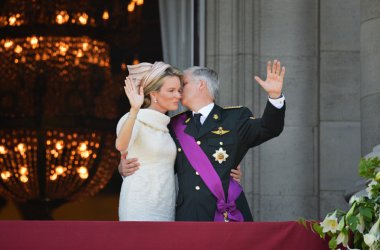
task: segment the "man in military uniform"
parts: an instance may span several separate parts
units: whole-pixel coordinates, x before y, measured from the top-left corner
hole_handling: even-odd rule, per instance
[[[214,103],[219,87],[218,74],[213,70],[202,67],[192,67],[184,71],[182,104],[191,110],[173,117],[169,127],[178,149],[175,167],[178,178],[179,187],[176,208],[176,221],[249,221],[253,220],[246,198],[239,185],[230,179],[230,171],[238,165],[249,149],[279,135],[282,131],[284,126],[285,106],[282,90],[285,68],[281,66],[279,61],[276,60],[267,64],[267,79],[264,81],[258,77],[254,77],[268,94],[268,101],[262,117],[255,119],[249,109],[245,107],[238,107],[222,108]],[[123,176],[123,169],[119,169]]]

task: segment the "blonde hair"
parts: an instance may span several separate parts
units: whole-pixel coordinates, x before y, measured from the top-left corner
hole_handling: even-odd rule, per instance
[[[165,78],[174,76],[179,78],[182,86],[182,81],[183,75],[181,71],[171,66],[171,67],[167,68],[162,74],[155,77],[149,82],[147,82],[145,87],[143,88],[144,96],[144,101],[142,105],[142,108],[148,108],[151,104],[151,100],[150,93],[151,93],[155,91],[159,92],[164,83],[165,79]]]

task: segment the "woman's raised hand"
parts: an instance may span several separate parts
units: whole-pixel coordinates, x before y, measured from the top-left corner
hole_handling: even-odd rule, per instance
[[[126,77],[124,89],[127,96],[129,100],[131,107],[131,109],[135,109],[139,110],[142,105],[144,100],[143,88],[142,86],[138,87],[136,87],[133,81],[130,77]]]

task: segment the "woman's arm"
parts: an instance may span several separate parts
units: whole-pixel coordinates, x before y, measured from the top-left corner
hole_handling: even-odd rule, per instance
[[[143,91],[143,87],[136,88],[131,78],[127,77],[125,81],[125,92],[130,102],[131,108],[126,120],[117,136],[116,143],[116,149],[121,152],[124,152],[128,150],[128,147],[132,134],[133,127],[135,123],[136,118],[140,108],[143,103],[144,98]]]

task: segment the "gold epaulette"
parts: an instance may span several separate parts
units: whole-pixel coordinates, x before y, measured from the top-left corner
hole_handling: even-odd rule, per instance
[[[228,107],[224,107],[224,109],[236,109],[244,107],[242,106],[226,106]]]

